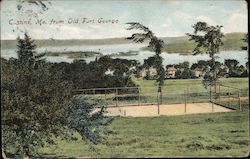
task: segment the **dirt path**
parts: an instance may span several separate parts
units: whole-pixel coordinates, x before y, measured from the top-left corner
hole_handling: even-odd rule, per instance
[[[185,109],[185,104],[178,104],[164,105],[160,105],[159,108],[159,115],[158,112],[158,107],[157,105],[139,106],[135,106],[117,107],[113,107],[107,108],[108,114],[106,114],[111,116],[118,115],[122,116],[141,117],[151,116],[168,115],[176,115],[193,114],[206,113],[225,112],[229,112],[234,110],[232,110],[215,104],[209,103],[188,103]]]

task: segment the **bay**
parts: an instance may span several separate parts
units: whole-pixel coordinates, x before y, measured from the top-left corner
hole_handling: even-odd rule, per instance
[[[112,58],[119,58],[123,59],[136,60],[140,62],[141,63],[143,63],[144,59],[146,59],[149,57],[154,55],[154,52],[149,51],[145,51],[139,50],[143,47],[145,47],[145,44],[134,44],[130,43],[132,44],[120,44],[98,45],[83,45],[61,46],[56,46],[40,47],[36,49],[38,53],[49,52],[68,52],[73,51],[71,52],[80,51],[89,51],[100,52],[104,55],[111,55],[111,54],[119,52],[138,51],[138,55],[122,56],[112,56]],[[171,53],[163,52],[161,56],[163,57],[163,65],[165,66],[169,64],[177,64],[181,62],[187,61],[191,64],[195,63],[200,60],[209,60],[209,56],[207,54],[195,55],[185,55],[177,53]],[[222,51],[218,54],[216,55],[218,56],[216,60],[220,62],[224,62],[225,59],[234,59],[238,61],[240,65],[244,65],[246,64],[248,55],[247,56],[247,51],[241,51],[235,50],[237,51]],[[66,56],[48,56],[47,55],[46,60],[52,62],[73,62],[74,59],[70,58]],[[8,58],[12,57],[17,58],[16,49],[1,49],[1,57]],[[89,57],[84,59],[88,62],[95,60],[95,57]]]

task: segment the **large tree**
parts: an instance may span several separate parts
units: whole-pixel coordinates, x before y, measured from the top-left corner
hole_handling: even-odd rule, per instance
[[[144,59],[146,67],[150,67],[152,66],[156,68],[157,72],[157,77],[156,81],[158,82],[158,92],[162,92],[161,86],[165,85],[164,84],[165,75],[165,71],[162,62],[163,62],[163,58],[160,56],[164,44],[163,40],[162,40],[155,36],[155,34],[148,28],[139,23],[135,22],[131,22],[129,23],[125,23],[129,25],[130,26],[126,29],[129,30],[139,30],[143,32],[141,33],[136,33],[132,34],[132,36],[127,38],[127,39],[132,40],[137,43],[142,43],[147,40],[149,40],[149,42],[148,46],[151,50],[155,52],[155,55],[145,60]]]
[[[246,37],[242,39],[247,45],[247,46],[244,46],[243,45],[242,50],[248,50],[248,37],[248,33],[244,36]],[[244,65],[246,65],[247,73],[249,72],[249,55],[248,55],[246,64]]]
[[[194,30],[193,34],[187,33],[188,37],[189,35],[189,40],[193,41],[197,44],[193,51],[194,55],[201,54],[205,53],[208,54],[212,63],[210,70],[208,71],[204,77],[204,78],[203,82],[206,88],[209,85],[215,85],[218,79],[217,73],[219,72],[219,68],[217,67],[215,59],[220,50],[220,47],[223,45],[222,38],[224,35],[221,31],[222,26],[217,25],[215,26],[211,26],[209,25],[205,22],[197,22],[197,23],[193,25]]]
[[[17,150],[13,153],[18,153],[23,152],[24,156],[28,156],[29,150],[34,153],[38,147],[42,147],[46,143],[53,143],[53,136],[61,136],[65,138],[71,137],[70,131],[76,131],[80,133],[83,138],[85,137],[95,143],[100,141],[100,133],[108,122],[103,116],[103,109],[97,109],[98,111],[94,112],[97,106],[102,107],[104,103],[81,97],[72,97],[72,87],[71,83],[63,79],[61,70],[51,72],[51,68],[54,64],[48,63],[44,60],[42,54],[37,54],[35,50],[36,46],[33,40],[25,33],[24,39],[18,39],[18,59],[11,58],[10,60],[1,59],[1,105],[2,115],[1,119],[2,125],[2,146],[9,150]]]

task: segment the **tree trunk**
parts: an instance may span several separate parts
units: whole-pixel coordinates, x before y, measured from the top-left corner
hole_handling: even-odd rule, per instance
[[[29,159],[29,150],[28,146],[24,146],[23,149],[23,159]]]
[[[216,92],[216,84],[217,80],[215,79],[217,79],[216,74],[215,61],[214,54],[212,57],[213,67],[212,65],[213,69],[213,79],[212,83],[214,86],[215,94]]]
[[[4,159],[8,159],[6,156],[5,152],[4,151],[2,147],[2,158]]]

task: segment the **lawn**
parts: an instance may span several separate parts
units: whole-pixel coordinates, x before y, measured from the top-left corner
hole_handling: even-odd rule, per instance
[[[215,156],[219,157],[226,156],[247,156],[249,153],[249,103],[248,98],[242,101],[243,111],[230,112],[226,113],[201,114],[193,115],[170,116],[148,117],[135,118],[129,117],[124,118],[120,117],[116,118],[109,127],[110,132],[105,141],[97,145],[94,145],[85,140],[84,141],[80,140],[79,134],[75,134],[77,141],[67,141],[58,138],[56,141],[57,145],[47,145],[46,147],[39,149],[39,153],[46,157],[50,156],[69,157],[102,157],[106,158],[131,157],[174,157],[179,156],[190,157],[194,156],[201,157]],[[192,90],[198,92],[208,91],[202,86],[200,78],[195,80],[166,80],[164,85],[168,92],[176,94],[183,92],[183,87],[184,89],[188,84]],[[236,87],[242,90],[244,96],[248,95],[248,78],[223,78],[219,80],[225,85]],[[133,80],[142,87],[142,92],[152,92],[156,91],[155,85],[155,81],[151,80],[144,80],[133,77]]]
[[[166,104],[179,103],[184,103],[185,101],[185,91],[188,92],[188,102],[209,102],[210,96],[209,92],[210,88],[206,89],[202,83],[202,79],[173,79],[169,80],[165,80],[162,93],[162,102]],[[219,80],[222,85],[238,88],[240,91],[240,95],[241,97],[245,97],[249,95],[249,93],[248,78],[220,78]],[[157,85],[155,80],[143,80],[142,78],[138,78],[132,77],[133,81],[142,88],[141,89],[142,94],[145,93],[156,93],[157,91]],[[220,87],[220,94],[224,96],[226,100],[227,98],[228,90],[232,96],[237,97],[238,95],[238,90],[232,88],[228,89],[228,87]],[[153,96],[155,96],[154,100],[153,98],[149,99],[148,96],[146,99],[149,101],[155,101],[156,103],[156,95]],[[217,90],[219,89],[217,86]]]
[[[249,120],[248,111],[242,112],[219,113],[211,114],[190,115],[176,116],[168,116],[136,118],[118,118],[108,127],[112,131],[107,138],[106,143],[102,143],[97,145],[93,145],[81,140],[73,141],[57,140],[57,145],[53,146],[49,146],[40,150],[41,154],[49,156],[74,157],[78,157],[82,156],[87,157],[110,157],[114,158],[121,157],[153,157],[162,156],[166,157],[177,156],[197,156],[201,157],[214,156],[246,156],[249,152],[248,146],[249,142]],[[80,138],[78,134],[76,137]]]
[[[170,80],[172,79],[168,80],[165,80],[164,85],[164,89],[169,92],[170,92],[173,94],[183,93],[185,89],[189,86],[191,92],[207,92],[208,90],[207,88],[206,90],[202,84],[202,79],[176,79]],[[243,96],[247,96],[248,94],[249,87],[248,84],[249,79],[247,78],[220,78],[219,80],[221,84],[228,86],[237,88],[241,90]],[[142,78],[138,78],[132,77],[133,81],[142,88],[142,92],[154,92],[158,89],[156,87],[157,85],[155,80],[143,80]]]

